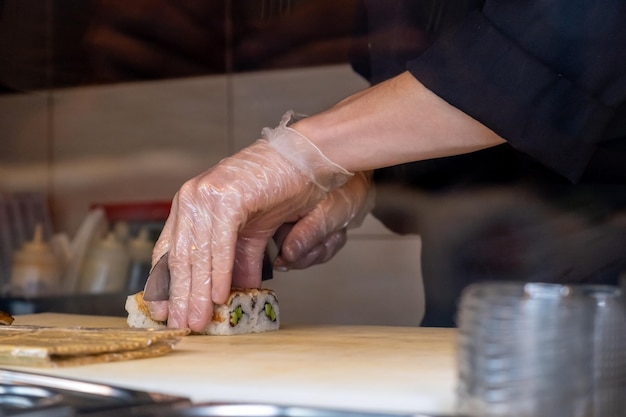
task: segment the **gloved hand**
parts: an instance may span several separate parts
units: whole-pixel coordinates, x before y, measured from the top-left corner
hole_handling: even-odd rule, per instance
[[[358,172],[344,185],[334,190],[312,210],[294,224],[281,225],[274,236],[281,253],[274,262],[274,267],[279,270],[298,269],[303,269],[313,265],[327,262],[343,247],[347,240],[347,230],[360,225],[365,217],[372,209],[374,205],[374,189],[371,185],[372,172]]]
[[[167,320],[170,327],[187,327],[195,331],[201,331],[211,319],[214,303],[224,303],[229,295],[232,282],[248,287],[259,287],[261,282],[261,268],[266,243],[280,225],[301,218],[327,196],[328,192],[342,185],[353,175],[329,160],[307,138],[287,126],[293,118],[293,112],[287,112],[276,129],[263,129],[263,138],[232,156],[225,159],[206,172],[186,182],[174,197],[170,215],[153,250],[153,265],[167,251],[171,277],[169,302],[148,302],[151,315],[156,320]]]

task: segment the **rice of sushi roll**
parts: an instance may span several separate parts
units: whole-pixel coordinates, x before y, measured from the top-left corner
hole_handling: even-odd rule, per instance
[[[247,289],[233,288],[226,303],[219,305],[214,305],[212,320],[205,329],[197,334],[216,335],[233,335],[264,332],[278,330],[280,326],[278,299],[274,291],[267,289]],[[130,327],[145,328],[157,328],[166,327],[166,323],[157,321],[150,318],[148,309],[143,298],[143,292],[128,296],[125,307],[128,314],[127,322]]]
[[[204,334],[226,335],[254,333],[278,330],[279,326],[277,297],[273,291],[266,289],[241,289],[233,288],[229,297],[225,304],[215,306],[212,320],[205,329]]]

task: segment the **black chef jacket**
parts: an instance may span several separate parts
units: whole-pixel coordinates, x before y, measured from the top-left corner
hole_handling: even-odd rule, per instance
[[[434,93],[487,126],[506,139],[510,149],[495,151],[502,159],[491,172],[496,177],[500,175],[525,175],[530,173],[554,180],[561,178],[573,183],[594,182],[626,184],[626,3],[622,0],[454,0],[364,0],[359,31],[365,41],[355,49],[353,64],[356,71],[375,83],[407,70]],[[423,167],[401,167],[405,175],[413,169],[422,172]],[[489,159],[479,153],[474,156],[483,162]],[[390,174],[384,170],[376,174],[383,177]],[[397,177],[399,166],[391,169]]]
[[[508,143],[468,154],[416,162],[375,170],[375,180],[380,189],[374,214],[396,233],[420,233],[423,242],[421,257],[426,303],[423,325],[453,326],[457,303],[464,286],[480,280],[549,280],[564,282],[614,283],[620,271],[626,271],[626,228],[618,220],[626,211],[626,0],[363,0],[352,61],[354,69],[374,84],[408,70],[431,91],[501,135]],[[495,189],[509,197],[521,194],[520,205],[498,214],[480,191]],[[471,214],[445,206],[459,203],[458,194],[485,209]],[[561,235],[544,234],[566,219],[577,219],[575,229]],[[399,201],[396,187],[386,191],[387,183],[404,186],[418,197]],[[435,196],[430,202],[428,214],[412,205],[424,195]],[[546,205],[548,214],[535,214],[533,207]],[[450,216],[443,222],[437,212],[445,212]]]

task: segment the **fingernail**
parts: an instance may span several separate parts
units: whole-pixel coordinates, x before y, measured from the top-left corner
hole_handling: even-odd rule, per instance
[[[276,258],[273,263],[273,268],[278,271],[283,272],[289,271],[288,270],[289,268],[288,267],[285,263],[283,259],[280,256]]]

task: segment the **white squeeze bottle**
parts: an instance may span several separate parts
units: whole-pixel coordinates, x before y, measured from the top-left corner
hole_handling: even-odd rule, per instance
[[[144,227],[139,230],[138,236],[128,242],[128,250],[130,257],[129,279],[127,288],[129,295],[143,290],[151,268],[151,260],[154,244],[149,238],[149,233],[148,228]]]
[[[55,255],[50,245],[43,240],[43,232],[41,223],[35,226],[33,240],[25,243],[21,248],[13,253],[11,273],[11,294],[29,297],[44,296],[60,292],[61,270],[61,264]]]
[[[79,289],[80,293],[90,293],[94,294],[107,293],[112,293],[125,291],[128,275],[129,257],[125,245],[119,240],[114,232],[109,232],[105,238],[95,242],[88,250],[84,260]]]

